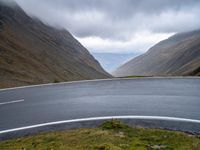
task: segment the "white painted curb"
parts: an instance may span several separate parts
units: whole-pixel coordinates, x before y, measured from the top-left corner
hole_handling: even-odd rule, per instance
[[[132,119],[149,120],[159,120],[174,121],[183,122],[196,123],[200,123],[200,120],[190,119],[182,118],[170,117],[154,116],[107,116],[103,117],[97,117],[85,118],[77,119],[67,120],[52,122],[45,123],[39,124],[28,126],[17,128],[5,130],[0,131],[0,134],[9,133],[17,131],[19,131],[23,130],[36,128],[41,127],[53,125],[56,125],[68,123],[72,123],[88,121],[102,120],[119,119]]]

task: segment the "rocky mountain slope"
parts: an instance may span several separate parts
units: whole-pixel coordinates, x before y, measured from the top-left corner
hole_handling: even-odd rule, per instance
[[[163,41],[162,41],[151,48],[144,54],[137,57],[131,60],[120,67],[115,71],[114,71],[113,75],[118,76],[134,76],[132,75],[138,76],[136,75],[143,76],[179,76],[185,76],[189,75],[194,76],[199,76],[200,74],[200,30],[199,30],[188,32],[176,34],[173,36]]]
[[[36,84],[37,84],[66,81],[87,79],[106,78],[111,77],[108,73],[104,71],[98,62],[94,58],[69,32],[65,30],[59,30],[51,27],[44,24],[40,21],[36,19],[30,17],[16,4],[11,7],[4,4],[0,2],[0,88]]]

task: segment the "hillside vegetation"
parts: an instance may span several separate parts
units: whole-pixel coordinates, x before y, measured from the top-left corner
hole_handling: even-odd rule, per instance
[[[107,121],[97,128],[87,129],[68,130],[66,131],[45,133],[21,138],[4,141],[0,142],[0,149],[3,150],[64,150],[199,150],[200,146],[200,140],[199,136],[190,135],[183,133],[179,132],[162,130],[158,129],[148,129],[136,127],[131,127],[117,120],[110,120],[112,121]]]
[[[195,31],[175,34],[175,35],[165,40],[160,42],[148,50],[146,53],[135,58],[126,63],[114,71],[113,75],[116,76],[200,76],[200,29]]]
[[[104,71],[97,60],[95,60],[93,56],[66,30],[56,29],[46,25],[37,19],[29,17],[20,7],[16,4],[11,7],[4,4],[0,2],[0,88],[12,87],[17,86],[37,84],[57,82],[77,80],[90,79],[106,78],[111,77],[108,73]]]

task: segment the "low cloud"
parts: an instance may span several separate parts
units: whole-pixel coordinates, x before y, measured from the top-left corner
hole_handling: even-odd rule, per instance
[[[148,49],[156,43],[158,43],[161,39],[165,39],[173,35],[173,33],[153,33],[146,31],[142,31],[144,32],[135,33],[129,40],[125,41],[117,40],[103,39],[99,37],[91,37],[79,38],[77,37],[78,40],[89,49],[90,49],[94,50],[92,52],[102,53],[101,52],[105,53],[110,52],[108,53],[113,53],[113,51],[116,53],[138,53],[138,54],[146,52],[147,48]],[[134,51],[133,49],[134,47]]]
[[[166,38],[175,33],[198,29],[200,26],[200,19],[198,19],[200,12],[200,0],[125,0],[55,0],[16,0],[19,5],[29,14],[32,16],[40,18],[45,23],[58,28],[64,28],[68,30],[82,42],[91,51],[100,51],[125,52],[130,51],[128,52],[140,51],[141,53],[147,50],[151,46],[157,42]]]

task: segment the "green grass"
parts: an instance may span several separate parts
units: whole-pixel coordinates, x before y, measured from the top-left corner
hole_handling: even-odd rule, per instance
[[[24,137],[0,142],[0,150],[200,150],[200,140],[199,136],[189,135],[185,133],[155,129],[148,129],[144,128],[132,127],[124,124],[117,120],[110,120],[112,121],[107,121],[97,128],[87,129],[67,130],[67,131],[44,133],[32,136]]]
[[[58,83],[60,82],[56,79],[52,82],[54,83]]]

